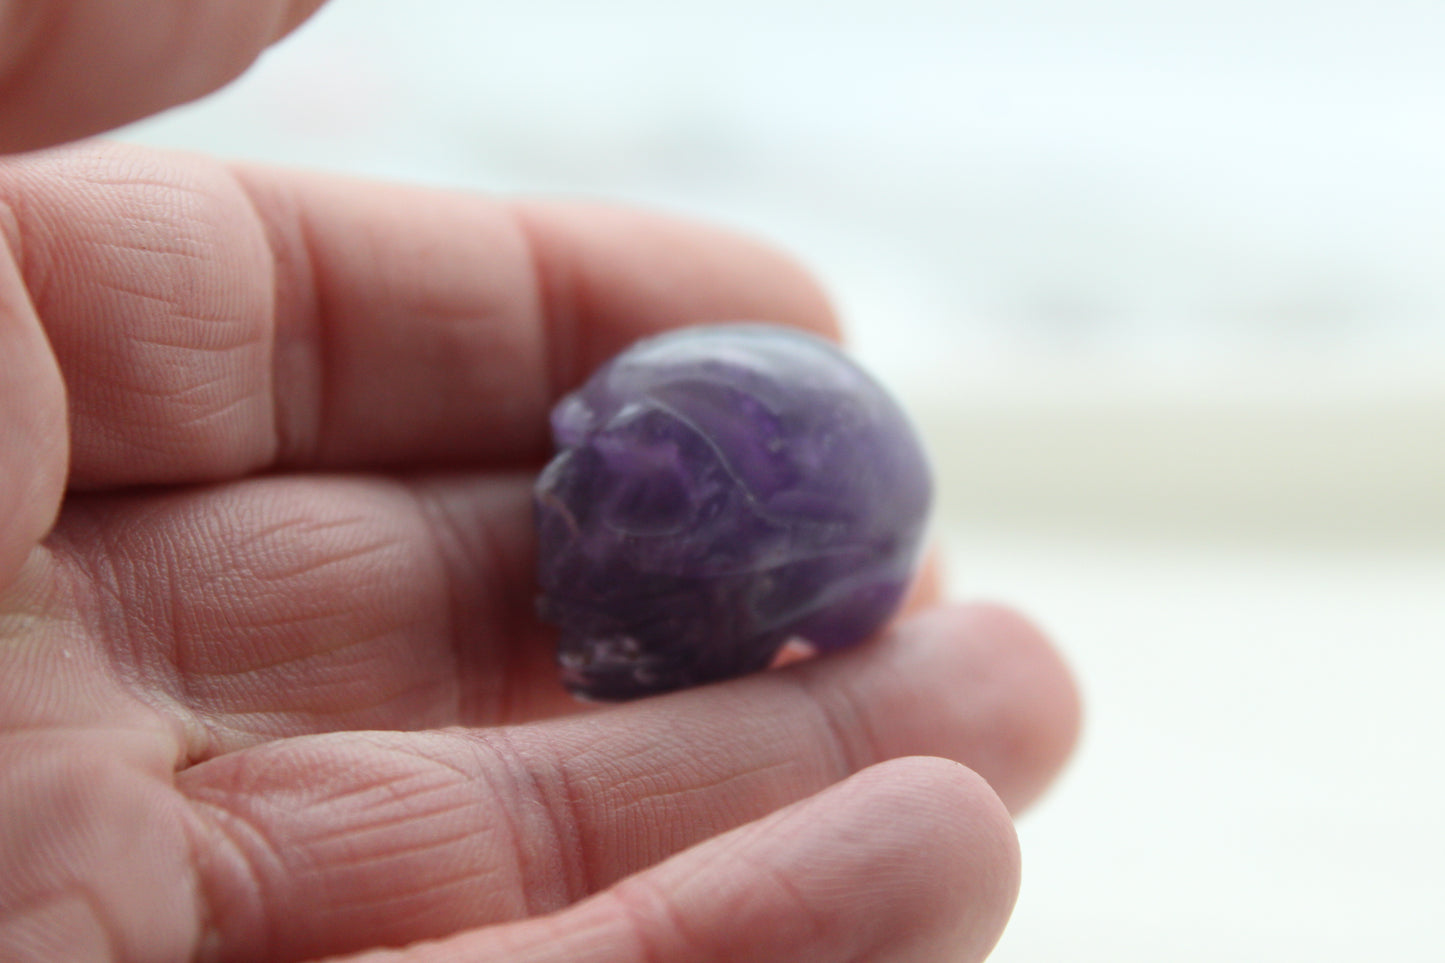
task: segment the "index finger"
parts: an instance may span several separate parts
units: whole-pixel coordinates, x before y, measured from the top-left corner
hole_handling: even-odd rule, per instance
[[[10,0],[0,3],[0,152],[22,151],[56,144],[104,131],[207,94],[238,76],[263,50],[307,19],[325,0],[156,0],[126,3],[113,0]]]
[[[590,204],[527,201],[375,183],[264,167],[230,168],[206,159],[107,144],[0,163],[0,233],[8,233],[33,306],[64,373],[70,408],[72,486],[80,488],[215,481],[272,469],[376,469],[447,465],[533,465],[548,451],[547,414],[556,397],[633,339],[673,326],[712,320],[764,320],[834,333],[833,313],[815,283],[789,259],[745,237],[675,218]]]

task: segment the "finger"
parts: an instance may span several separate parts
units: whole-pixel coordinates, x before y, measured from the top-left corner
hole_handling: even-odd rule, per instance
[[[347,963],[643,963],[647,961],[748,961],[768,963],[869,961],[873,963],[967,963],[984,959],[999,937],[1013,905],[1019,882],[1018,850],[1010,822],[985,784],[958,766],[935,759],[912,758],[879,765],[813,797],[684,852],[562,913],[460,935],[437,943],[349,958]]]
[[[66,483],[66,426],[64,389],[55,359],[46,342],[13,261],[7,257],[0,265],[0,591],[9,586],[30,552],[52,524]],[[15,251],[14,221],[0,204],[0,251]]]
[[[231,171],[205,159],[103,145],[0,163],[0,200],[13,206],[25,279],[71,392],[71,485],[89,489],[227,479],[270,468],[335,468],[536,463],[548,450],[547,414],[554,400],[624,344],[667,327],[706,320],[753,318],[833,331],[832,315],[813,282],[789,260],[735,235],[661,217],[588,205],[523,203],[258,168]]]
[[[394,945],[561,908],[711,836],[751,821],[883,760],[915,755],[941,756],[973,767],[1011,808],[1026,804],[1055,774],[1073,741],[1078,709],[1069,679],[1036,631],[1003,609],[940,610],[908,620],[875,644],[779,671],[570,718],[508,728],[417,733],[341,733],[274,742],[213,759],[179,774],[179,787],[202,806],[217,829],[203,868],[219,933],[244,956],[266,958],[344,951],[326,941],[347,933],[355,946]]]
[[[924,555],[911,585],[900,606],[901,614],[917,613],[937,605],[944,601],[944,562],[940,551],[936,548],[930,548]]]
[[[240,74],[264,49],[305,20],[324,0],[166,0],[120,3],[110,0],[11,0],[0,7],[0,141],[0,152],[30,150],[97,133],[208,94]]]
[[[900,605],[894,619],[921,612],[938,605],[943,601],[943,572],[941,556],[937,550],[930,550],[924,555]],[[780,668],[816,657],[820,653],[813,645],[801,639],[790,639],[774,655],[768,668]]]
[[[558,682],[553,633],[538,623],[531,609],[534,550],[528,477],[489,478],[463,475],[412,480],[271,477],[198,490],[75,498],[51,543],[103,656],[146,700],[176,717],[189,738],[186,756],[195,761],[280,737],[360,728],[416,729],[458,724],[480,726],[545,717],[576,708]],[[941,753],[956,732],[976,730],[984,738],[965,760],[992,778],[1049,770],[1031,754],[1028,727],[1069,733],[1076,707],[1067,672],[1039,633],[1003,609],[977,607],[899,622],[895,640],[864,648],[882,693],[857,701],[875,708],[882,731],[934,728],[943,740],[931,751],[915,740],[900,751]],[[917,649],[928,654],[920,663],[902,670],[888,667]],[[1021,782],[1007,797],[1019,801],[1031,790]],[[983,754],[1000,757],[997,766],[982,763]],[[879,699],[899,709],[891,719]]]
[[[100,664],[114,665],[136,696],[172,717],[187,735],[186,759],[199,760],[275,738],[347,729],[420,729],[459,724],[483,726],[575,711],[580,707],[559,684],[551,633],[535,619],[530,476],[466,475],[404,480],[341,476],[269,476],[223,485],[140,493],[73,495],[47,546]]]
[[[792,261],[757,242],[719,229],[638,211],[582,203],[508,202],[483,197],[378,185],[265,169],[238,171],[261,218],[277,262],[276,340],[287,377],[277,383],[281,465],[344,467],[426,462],[534,462],[550,451],[546,418],[554,401],[622,348],[641,337],[693,322],[746,319],[775,321],[835,335],[837,322],[814,281]]]
[[[196,942],[199,915],[187,830],[192,818],[185,801],[169,785],[170,764],[164,731],[132,725],[133,719],[119,719],[107,725],[7,727],[0,745],[0,959],[9,963],[97,963],[101,961],[190,959]]]

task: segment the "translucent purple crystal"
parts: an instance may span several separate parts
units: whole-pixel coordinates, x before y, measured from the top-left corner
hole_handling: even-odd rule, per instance
[[[824,652],[859,642],[881,627],[897,608],[913,573],[931,495],[929,470],[913,428],[888,394],[831,343],[793,330],[761,324],[729,324],[683,329],[637,343],[599,369],[585,385],[559,402],[551,416],[558,453],[536,482],[542,617],[560,626],[559,658],[565,686],[582,697],[614,701],[672,690],[764,669],[789,639],[802,639]]]

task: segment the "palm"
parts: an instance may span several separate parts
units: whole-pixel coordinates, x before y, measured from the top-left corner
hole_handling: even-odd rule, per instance
[[[0,280],[0,335],[11,347],[0,396],[29,455],[0,451],[0,512],[14,519],[0,538],[0,812],[0,950],[32,959],[294,959],[411,943],[556,911],[700,841],[770,813],[880,759],[922,753],[967,759],[1016,805],[1040,789],[1066,749],[1073,708],[1066,681],[1026,628],[995,611],[935,614],[930,632],[975,640],[920,654],[901,637],[843,659],[580,717],[555,682],[546,632],[530,616],[531,544],[526,472],[545,453],[545,410],[554,394],[633,336],[688,319],[757,316],[827,327],[827,312],[806,281],[748,244],[662,221],[596,210],[529,208],[251,171],[112,148],[9,163],[0,172],[13,267]],[[508,950],[527,945],[527,931],[491,931]],[[1042,672],[1045,688],[1021,700],[1016,689]],[[962,703],[948,696],[963,686],[985,697]]]

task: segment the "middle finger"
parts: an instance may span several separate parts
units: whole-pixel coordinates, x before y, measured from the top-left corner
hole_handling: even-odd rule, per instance
[[[73,498],[50,546],[82,587],[91,639],[146,703],[177,717],[189,739],[184,758],[195,762],[275,739],[320,732],[496,725],[574,713],[581,708],[558,683],[553,632],[538,622],[532,610],[535,541],[531,523],[529,477],[519,476],[434,476],[415,479],[284,477],[256,479],[196,490]],[[974,608],[969,619],[942,622],[924,656],[894,667],[886,694],[853,699],[882,732],[916,724],[919,712],[943,733],[962,725],[977,737],[969,765],[1011,772],[1019,724],[1057,726],[1072,704],[1065,671],[1038,632],[1002,609]],[[869,648],[902,656],[919,649],[918,636],[911,643]]]

